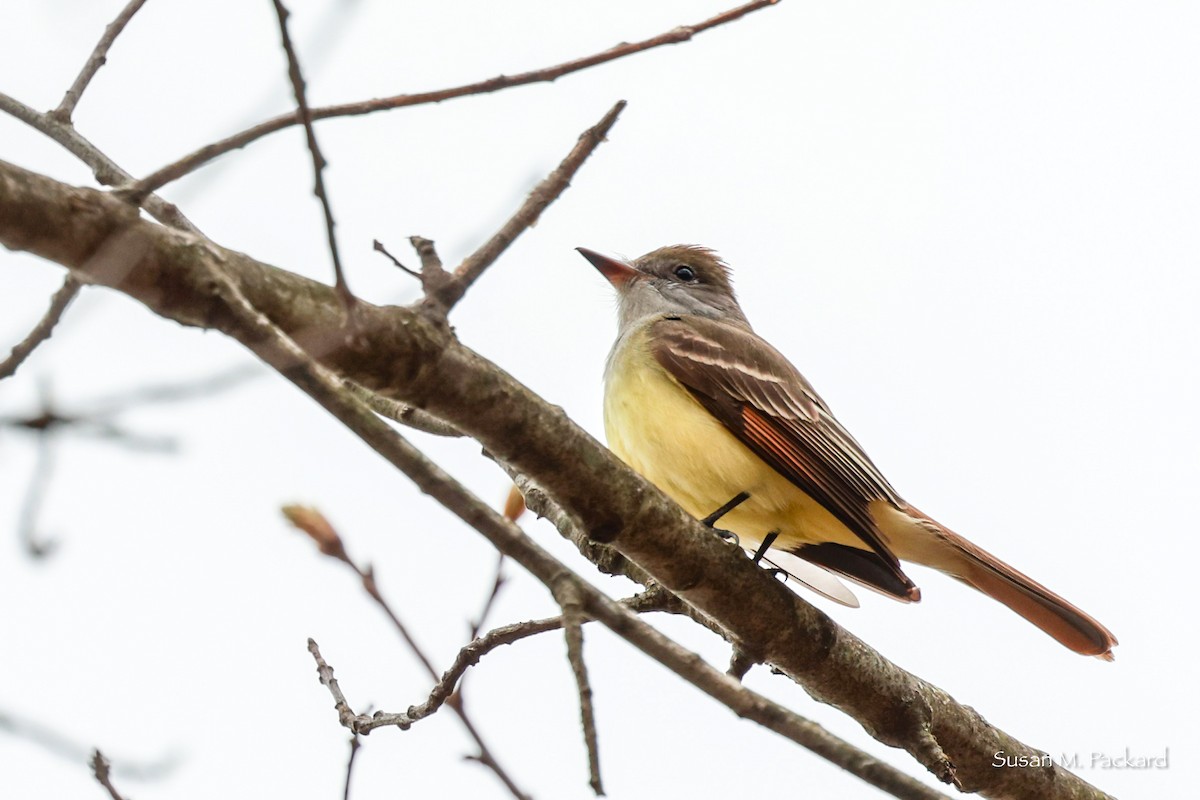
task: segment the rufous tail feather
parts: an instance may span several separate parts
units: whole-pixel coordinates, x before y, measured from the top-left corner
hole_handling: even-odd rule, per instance
[[[950,554],[953,564],[932,564],[938,568],[1007,606],[1068,648],[1078,653],[1113,661],[1112,648],[1119,642],[1110,631],[1091,616],[1039,583],[959,535],[940,526],[939,536],[948,547],[944,554]]]

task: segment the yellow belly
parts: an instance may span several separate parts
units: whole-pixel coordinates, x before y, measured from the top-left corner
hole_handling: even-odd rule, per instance
[[[652,358],[639,335],[624,341],[606,373],[604,412],[606,437],[613,452],[696,517],[704,518],[744,490],[751,497],[719,520],[718,527],[736,533],[745,545],[754,546],[773,530],[781,534],[775,546],[784,550],[804,543],[837,542],[862,548],[862,541],[818,503],[760,459],[740,442]]]

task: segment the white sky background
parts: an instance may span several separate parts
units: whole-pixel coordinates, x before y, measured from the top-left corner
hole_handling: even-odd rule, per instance
[[[1121,639],[1114,665],[1075,656],[999,605],[942,576],[914,568],[925,601],[909,608],[875,596],[830,614],[882,652],[1036,748],[1081,756],[1083,777],[1120,796],[1175,797],[1200,778],[1194,674],[1200,233],[1200,9],[1194,3],[838,3],[791,1],[676,45],[540,85],[318,126],[351,287],[372,302],[410,302],[417,288],[369,249],[374,237],[408,260],[407,235],[432,237],[452,265],[499,225],[584,130],[621,97],[630,107],[560,201],[489,272],[453,314],[459,336],[601,437],[601,366],[615,328],[609,286],[571,249],[579,245],[633,256],[669,242],[707,243],[731,261],[749,318],[801,368],[907,499],[1095,614]],[[19,552],[15,521],[34,458],[33,438],[0,430],[0,714],[35,720],[121,760],[179,759],[167,778],[147,783],[117,772],[117,785],[137,799],[227,796],[340,797],[348,742],[304,645],[317,638],[356,709],[402,710],[425,698],[429,682],[350,574],[285,526],[277,507],[292,500],[318,504],[341,530],[354,557],[375,563],[383,589],[439,666],[449,664],[488,588],[494,552],[281,379],[270,375],[213,399],[141,408],[120,418],[132,430],[179,437],[181,454],[157,457],[64,435],[40,527],[62,543],[50,561],[33,565]],[[296,2],[292,25],[315,105],[427,89],[548,65],[700,20],[729,6],[724,2],[482,3]],[[79,129],[132,174],[143,175],[195,147],[291,107],[271,3],[150,1],[113,50],[75,115]],[[611,797],[804,796],[870,798],[880,793],[773,734],[736,718],[595,625],[585,645],[598,709],[603,775]],[[85,293],[49,343],[0,392],[0,416],[33,412],[42,381],[65,412],[140,386],[187,380],[252,360],[224,337],[183,329],[110,292]],[[332,274],[301,130],[293,127],[227,157],[165,191],[215,241],[322,281]],[[540,798],[589,797],[575,695],[560,636],[552,633],[488,655],[466,682],[467,708],[520,786]],[[9,1],[0,12],[0,89],[41,110],[55,106],[121,2]],[[448,710],[404,733],[383,729],[363,741],[353,797],[504,796],[490,773],[461,759],[471,748]],[[0,735],[0,795],[13,798],[100,797],[87,771],[21,739]],[[0,343],[24,336],[63,277],[60,268],[0,252]],[[90,184],[89,171],[42,135],[0,115],[0,157],[73,183]],[[747,682],[915,775],[920,766],[761,667]],[[508,484],[473,443],[412,437],[482,496],[501,502]],[[493,624],[555,613],[547,591],[512,565]],[[597,575],[545,523],[526,524],[537,539],[617,596],[632,589]],[[1090,769],[1092,752],[1116,756],[1171,754],[1168,771]],[[723,668],[727,646],[686,622],[655,621]]]

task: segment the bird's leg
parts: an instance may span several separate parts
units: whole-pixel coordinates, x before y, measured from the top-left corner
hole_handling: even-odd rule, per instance
[[[739,493],[716,510],[701,520],[704,525],[711,528],[724,516],[750,498],[750,494],[744,491]]]
[[[750,493],[742,491],[736,495],[716,510],[701,520],[704,525],[710,528],[723,539],[730,542],[736,547],[740,547],[739,537],[733,532],[720,529],[715,527],[716,522],[735,508],[750,498]]]
[[[752,557],[752,562],[757,563],[762,559],[766,552],[772,545],[774,541],[780,536],[780,530],[774,530],[767,534],[755,552]]]

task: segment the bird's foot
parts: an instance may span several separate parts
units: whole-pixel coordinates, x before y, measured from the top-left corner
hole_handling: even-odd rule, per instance
[[[736,533],[729,531],[713,527],[712,529],[715,534],[729,544],[732,550],[737,551],[741,549],[740,539]]]
[[[720,537],[731,545],[732,549],[736,551],[741,549],[739,536],[731,531],[715,528],[715,523],[732,510],[750,498],[749,492],[740,492],[719,508],[701,520],[704,525],[710,528]]]

